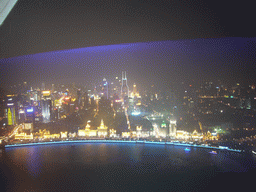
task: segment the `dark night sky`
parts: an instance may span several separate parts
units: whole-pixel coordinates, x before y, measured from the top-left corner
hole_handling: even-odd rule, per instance
[[[69,79],[85,80],[96,75],[109,76],[120,74],[122,70],[127,70],[131,78],[141,82],[160,81],[164,84],[170,81],[194,78],[199,79],[210,77],[228,76],[229,79],[246,78],[254,82],[255,62],[255,40],[254,35],[256,31],[253,20],[254,16],[253,6],[247,3],[243,3],[216,1],[206,2],[202,0],[172,1],[159,0],[155,1],[127,1],[123,0],[113,1],[99,0],[89,1],[75,0],[71,1],[59,0],[19,0],[3,24],[0,28],[0,54],[1,86],[4,87],[8,84],[20,81],[35,82],[47,81],[51,82],[56,80]],[[113,45],[109,46],[93,47],[101,45]],[[248,37],[246,38],[232,38],[234,37]],[[81,48],[72,51],[73,48]],[[28,56],[23,55],[35,54]]]

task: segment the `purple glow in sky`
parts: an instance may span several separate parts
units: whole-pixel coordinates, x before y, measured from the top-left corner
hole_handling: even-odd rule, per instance
[[[68,82],[94,82],[104,78],[113,78],[121,75],[121,71],[127,71],[130,84],[136,82],[145,85],[151,82],[167,86],[169,82],[195,79],[199,80],[205,78],[223,78],[227,80],[233,80],[237,78],[251,78],[251,68],[255,59],[253,55],[255,39],[243,38],[217,38],[213,39],[201,39],[151,42],[123,44],[82,48],[41,53],[5,59],[0,59],[1,80],[3,87],[20,82],[24,82],[35,83],[39,85],[43,82],[55,83]]]

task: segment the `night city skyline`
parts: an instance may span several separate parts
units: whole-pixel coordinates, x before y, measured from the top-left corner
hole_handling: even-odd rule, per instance
[[[256,29],[254,25],[254,7],[252,3],[242,2],[190,0],[181,1],[177,0],[116,0],[112,1],[102,0],[1,0],[0,6],[0,176],[5,183],[0,188],[4,191],[193,191],[245,189],[251,185],[256,166]]]

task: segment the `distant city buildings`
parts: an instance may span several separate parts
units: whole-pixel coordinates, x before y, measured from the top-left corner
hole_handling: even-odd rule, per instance
[[[95,137],[104,138],[108,137],[131,138],[166,138],[188,140],[215,140],[228,133],[236,127],[241,127],[252,128],[256,125],[252,119],[255,115],[256,107],[255,85],[246,86],[238,83],[232,86],[228,86],[220,82],[205,81],[200,84],[180,82],[176,85],[170,82],[171,89],[159,90],[157,86],[153,84],[147,88],[138,89],[136,81],[128,85],[128,74],[123,70],[121,79],[118,75],[112,78],[103,78],[92,87],[79,86],[75,83],[69,84],[48,84],[42,83],[40,88],[31,88],[26,81],[12,87],[14,94],[6,96],[4,100],[4,114],[2,122],[5,122],[5,126],[13,127],[19,124],[24,125],[23,131],[16,133],[16,138],[32,139],[31,133],[35,139],[46,135],[44,138]],[[43,131],[39,132],[39,127],[47,128],[49,123],[56,124],[62,122],[69,122],[60,128],[51,130],[52,134]],[[243,117],[242,122],[238,122],[235,117]],[[90,119],[90,123],[84,124]],[[79,127],[85,127],[83,130]]]

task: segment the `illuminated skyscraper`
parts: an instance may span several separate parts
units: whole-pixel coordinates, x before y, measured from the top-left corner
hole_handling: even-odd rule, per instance
[[[81,89],[78,89],[77,92],[77,97],[76,101],[77,99],[77,104],[78,106],[77,107],[79,108],[81,104]]]
[[[177,129],[176,125],[176,121],[174,120],[170,120],[169,129],[169,136],[174,137],[176,136]]]
[[[136,94],[137,92],[136,84],[134,82],[133,89],[133,93]]]
[[[15,112],[16,114],[15,109],[13,106],[12,108],[8,108],[8,125],[15,125],[16,123],[16,117]]]
[[[121,98],[124,99],[127,97],[128,97],[129,93],[129,88],[127,84],[127,82],[126,71],[125,71],[123,72],[122,73],[122,79],[121,94]]]
[[[52,84],[52,91],[51,89],[52,93],[55,91],[55,86],[56,85]]]
[[[7,100],[6,107],[7,105],[5,112],[6,110],[6,115],[8,123],[8,125],[15,125],[16,123],[16,109],[15,109],[17,106],[16,97],[13,95],[7,95]]]
[[[22,93],[26,94],[28,92],[29,88],[26,81],[25,83],[24,81],[22,89]]]
[[[108,87],[109,87],[108,83],[104,77],[103,82],[103,88],[102,86],[103,95],[108,99],[109,94],[108,91]]]
[[[51,112],[51,105],[52,107],[51,102],[50,91],[42,91],[43,97],[43,99],[41,101],[42,105],[42,109],[43,123],[47,123],[50,122],[51,118],[50,120]]]

